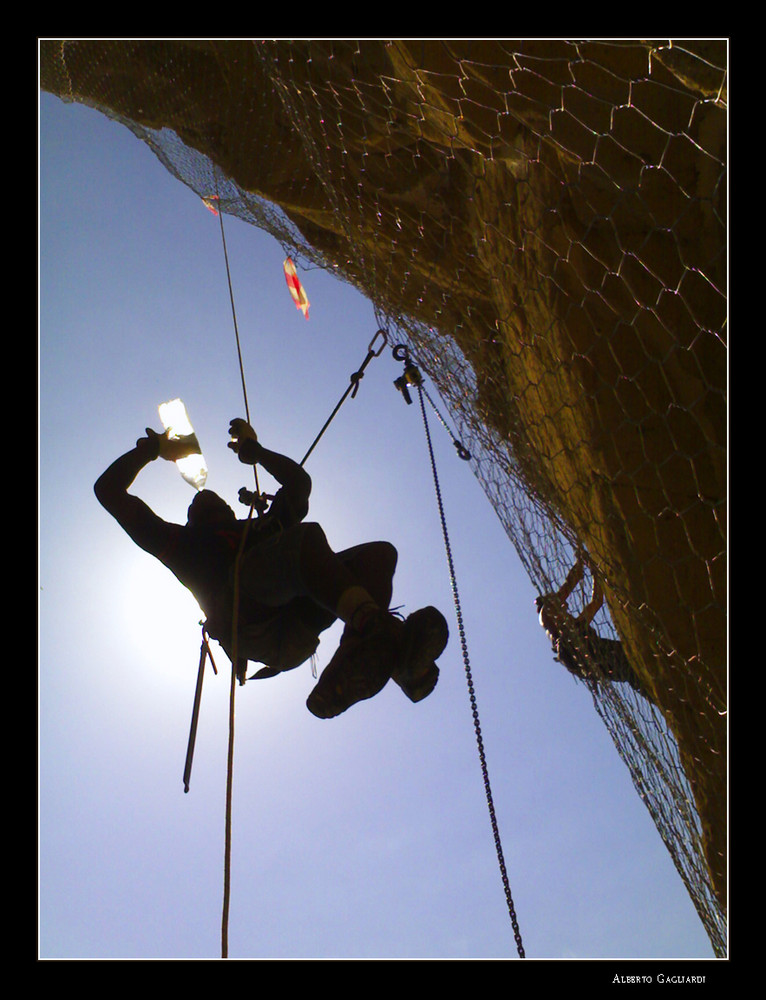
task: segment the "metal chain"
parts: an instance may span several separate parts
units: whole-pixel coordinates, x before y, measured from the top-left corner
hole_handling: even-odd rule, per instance
[[[473,719],[486,796],[502,881],[519,957],[525,959],[525,955],[506,868],[492,794],[470,664],[454,565],[442,499],[441,491],[424,402],[423,386],[417,385],[419,398],[434,481],[436,495],[447,557],[452,592],[458,626]]]
[[[425,396],[438,419],[449,435],[455,447],[460,458],[468,462],[472,457],[470,453],[461,442],[456,437],[437,407],[433,400],[425,388],[421,387],[422,392]]]

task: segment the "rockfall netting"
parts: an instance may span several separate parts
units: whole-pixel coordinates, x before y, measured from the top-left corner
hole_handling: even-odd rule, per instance
[[[217,194],[221,209],[273,233],[297,263],[319,265],[358,287],[373,303],[379,320],[434,386],[513,545],[540,595],[558,591],[579,557],[587,568],[569,600],[570,617],[560,622],[559,658],[586,685],[695,902],[717,955],[726,954],[727,715],[726,536],[727,460],[727,44],[725,40],[319,40],[42,41],[41,86],[67,100],[85,103],[122,122],[151,147],[167,168],[204,198]],[[572,620],[588,603],[594,577],[605,598],[588,632]]]

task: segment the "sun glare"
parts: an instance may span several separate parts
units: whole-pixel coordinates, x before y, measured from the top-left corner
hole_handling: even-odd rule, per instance
[[[181,585],[166,568],[140,554],[124,577],[125,587],[121,605],[125,615],[125,635],[134,655],[143,659],[149,669],[157,670],[170,681],[188,677],[196,664],[190,663],[198,655],[201,632],[200,623],[205,616],[191,592]]]

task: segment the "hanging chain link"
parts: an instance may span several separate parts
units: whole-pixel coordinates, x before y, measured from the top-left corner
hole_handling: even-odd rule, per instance
[[[517,919],[504,857],[492,794],[470,664],[457,582],[436,464],[424,401],[424,392],[421,385],[417,385],[419,399],[430,459],[450,576],[450,581],[455,609],[475,731],[485,791],[493,834],[505,895],[519,957],[526,958]]]

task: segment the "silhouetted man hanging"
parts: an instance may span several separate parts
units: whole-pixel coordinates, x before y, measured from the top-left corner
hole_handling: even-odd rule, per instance
[[[308,709],[319,718],[333,718],[357,702],[376,695],[391,677],[412,701],[420,701],[432,692],[440,674],[435,662],[448,643],[448,626],[438,609],[427,607],[415,612],[403,621],[389,612],[398,552],[389,542],[370,542],[336,553],[330,547],[320,524],[306,521],[312,479],[295,461],[263,447],[250,425],[237,418],[230,423],[230,447],[244,464],[260,465],[281,485],[266,513],[256,519],[238,520],[232,509],[212,490],[199,491],[188,508],[186,524],[167,523],[128,490],[140,471],[158,456],[172,462],[183,455],[183,444],[151,430],[99,477],[94,488],[98,500],[139,546],[162,562],[194,595],[207,618],[206,629],[232,656],[233,595],[238,586],[237,656],[266,665],[253,676],[262,679],[296,667],[314,655],[321,634],[339,618],[346,624],[339,647],[307,700]],[[234,571],[243,531],[247,533],[238,571]]]

